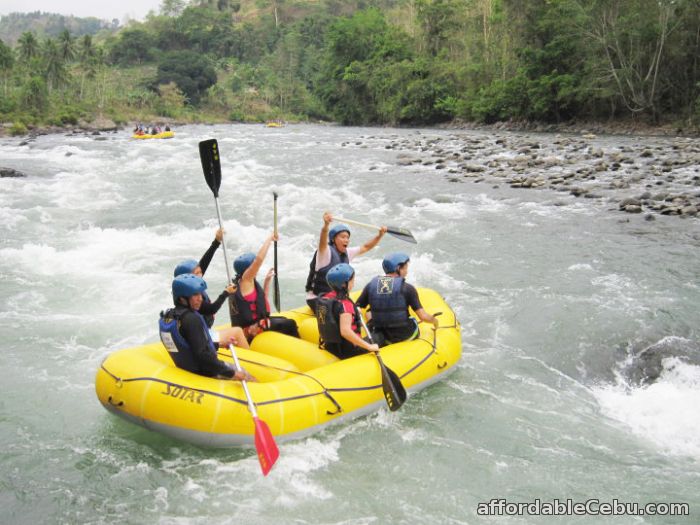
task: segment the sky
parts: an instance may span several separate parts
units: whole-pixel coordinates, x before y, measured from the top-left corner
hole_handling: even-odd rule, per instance
[[[0,0],[0,16],[13,12],[31,12],[38,11],[83,17],[91,16],[110,21],[115,18],[121,21],[127,16],[132,19],[143,19],[150,10],[158,11],[162,0],[114,0],[110,1],[98,0]]]

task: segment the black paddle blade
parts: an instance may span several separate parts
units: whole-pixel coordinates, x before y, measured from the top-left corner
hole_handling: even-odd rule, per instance
[[[409,230],[403,228],[388,226],[387,229],[387,233],[402,240],[410,243],[417,244],[417,241]]]
[[[199,142],[199,149],[203,172],[206,181],[213,193],[215,198],[218,198],[218,193],[221,182],[221,169],[218,145],[216,138]]]
[[[395,411],[399,409],[405,401],[407,397],[406,391],[397,374],[392,370],[385,366],[379,354],[376,354],[380,365],[382,380],[382,386],[386,402],[390,411]]]
[[[277,275],[275,275],[273,279],[273,300],[276,311],[280,313],[281,307],[280,292],[279,283]]]

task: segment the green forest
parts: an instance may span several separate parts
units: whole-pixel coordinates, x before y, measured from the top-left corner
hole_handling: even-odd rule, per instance
[[[700,0],[270,0],[163,0],[157,13],[119,28],[118,21],[67,25],[57,32],[31,29],[21,21],[36,14],[3,16],[0,27],[23,28],[21,34],[0,40],[0,121],[15,135],[37,126],[68,126],[102,117],[116,123],[169,121],[180,122],[258,122],[270,119],[328,121],[349,125],[431,125],[454,121],[489,123],[503,121],[548,123],[633,120],[651,125],[670,124],[686,129],[700,128]]]

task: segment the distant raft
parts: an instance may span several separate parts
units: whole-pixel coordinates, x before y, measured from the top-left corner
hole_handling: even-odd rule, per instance
[[[300,331],[300,339],[273,332],[263,332],[254,339],[250,350],[236,349],[242,365],[260,381],[247,383],[260,419],[266,422],[278,443],[298,439],[319,431],[331,424],[349,420],[386,407],[377,357],[369,354],[342,360],[319,348],[317,323],[309,308],[305,306],[282,314],[296,320]],[[107,410],[135,424],[196,445],[221,448],[253,445],[255,430],[241,382],[205,377],[177,368],[161,342],[117,351],[103,361],[96,375],[96,394]],[[420,338],[382,348],[381,355],[384,363],[399,376],[407,391],[416,392],[441,379],[454,368],[461,355],[460,326],[453,311],[435,291],[421,288],[419,294],[424,310],[433,313],[441,312],[439,330],[433,330],[432,324],[420,323]],[[221,360],[232,362],[230,350],[220,349]],[[410,410],[410,399],[401,410]]]
[[[133,134],[131,138],[138,139],[166,139],[173,138],[175,134],[173,131],[165,131],[155,134]]]

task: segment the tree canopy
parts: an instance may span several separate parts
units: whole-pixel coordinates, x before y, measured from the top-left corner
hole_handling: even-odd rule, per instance
[[[105,30],[87,39],[66,25],[51,36],[26,29],[0,51],[0,76],[6,101],[0,108],[0,119],[25,119],[18,108],[27,108],[26,87],[42,79],[48,96],[31,115],[110,112],[116,116],[166,111],[194,119],[220,118],[251,120],[280,117],[332,119],[345,124],[431,124],[456,119],[489,122],[508,120],[559,122],[571,120],[641,119],[653,123],[675,121],[686,127],[700,124],[700,2],[696,0],[305,0],[162,0],[159,14],[150,14],[144,23],[132,22],[114,34]],[[162,104],[163,93],[183,103]]]

